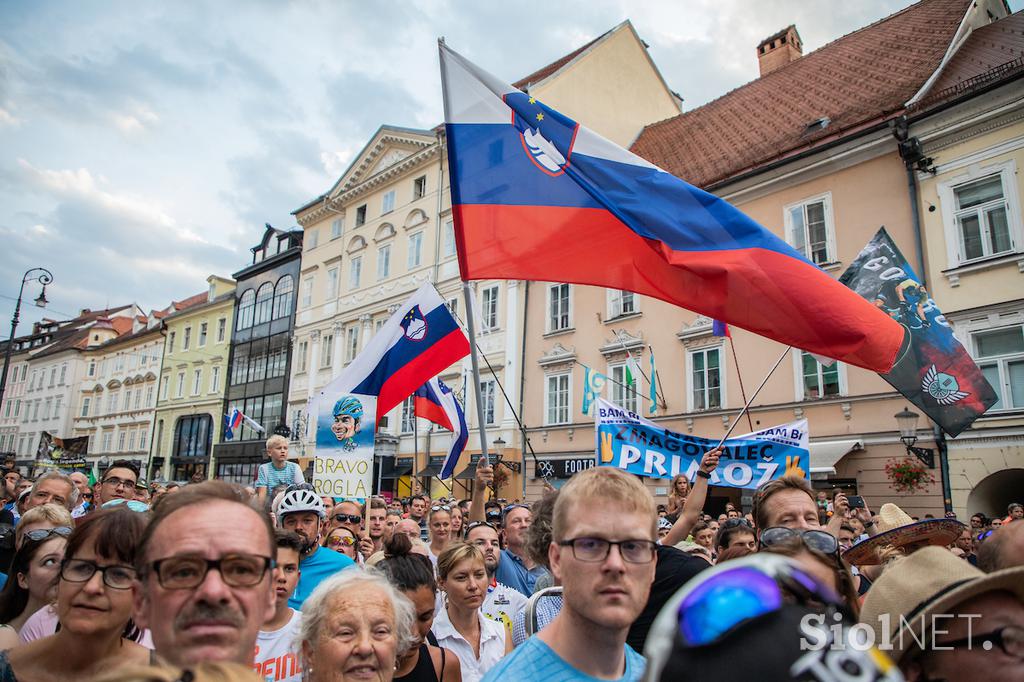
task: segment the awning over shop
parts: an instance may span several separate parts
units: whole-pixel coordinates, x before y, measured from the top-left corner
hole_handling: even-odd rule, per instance
[[[851,451],[863,449],[863,441],[859,439],[837,441],[813,442],[809,443],[810,465],[810,473],[812,477],[818,478],[836,473],[835,464]]]
[[[416,473],[416,477],[436,477],[440,475],[444,460],[444,456],[431,456],[428,465],[422,470]]]
[[[386,469],[381,475],[380,478],[390,480],[397,479],[403,476],[409,475],[412,471],[413,462],[411,458],[403,458],[394,462],[390,470]]]
[[[466,468],[453,477],[457,480],[475,480],[476,471],[481,455],[479,454],[475,454],[471,456],[471,461]]]

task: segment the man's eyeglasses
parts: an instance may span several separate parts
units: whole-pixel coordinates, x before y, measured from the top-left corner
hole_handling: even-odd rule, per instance
[[[211,568],[217,569],[226,584],[233,587],[249,587],[259,584],[267,570],[275,564],[271,558],[257,555],[245,554],[230,554],[216,560],[211,560],[195,556],[182,556],[170,557],[152,562],[150,566],[157,576],[159,584],[165,589],[191,589],[199,586],[205,579],[208,572]]]
[[[975,649],[975,648],[985,651],[991,651],[993,645],[999,647],[1006,655],[1020,659],[1024,659],[1024,628],[1013,626],[1005,626],[989,633],[974,634],[969,637],[957,640],[945,642],[936,641],[934,644],[936,651],[942,647]]]
[[[28,531],[24,533],[23,538],[38,542],[42,541],[54,536],[65,538],[69,538],[72,532],[72,528],[65,526],[59,526],[54,528],[44,529],[37,529]]]
[[[105,485],[110,485],[114,488],[125,487],[125,488],[134,489],[136,485],[136,481],[129,479],[122,479],[115,476],[111,476],[106,478],[101,482]]]
[[[341,513],[333,515],[333,519],[338,522],[341,523],[347,522],[355,524],[361,523],[362,519],[361,515],[348,514],[344,514]]]
[[[602,562],[608,557],[612,546],[617,546],[624,561],[631,563],[648,563],[654,559],[656,548],[655,542],[648,540],[635,540],[611,541],[602,538],[588,537],[581,537],[559,542],[559,546],[568,546],[572,548],[572,553],[577,560],[588,562]]]
[[[837,555],[839,548],[839,543],[836,537],[827,532],[819,530],[800,530],[784,527],[773,527],[763,530],[759,539],[759,546],[765,547],[784,542],[797,538],[808,548],[829,555]]]
[[[132,567],[120,565],[100,566],[91,561],[76,559],[70,559],[61,562],[60,575],[63,580],[76,583],[84,583],[89,581],[97,571],[101,572],[103,583],[110,588],[121,590],[130,589],[137,573]]]

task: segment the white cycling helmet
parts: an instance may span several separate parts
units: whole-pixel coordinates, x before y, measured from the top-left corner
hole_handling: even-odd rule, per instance
[[[279,524],[283,521],[285,515],[298,512],[315,512],[322,521],[326,516],[326,510],[320,497],[310,484],[300,484],[288,488],[283,494],[275,510]]]

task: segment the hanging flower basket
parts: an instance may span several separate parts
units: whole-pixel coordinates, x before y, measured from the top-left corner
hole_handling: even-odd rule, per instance
[[[922,491],[932,484],[936,483],[934,476],[924,463],[914,457],[907,456],[903,458],[889,460],[885,466],[885,471],[893,489],[898,492],[911,493]]]

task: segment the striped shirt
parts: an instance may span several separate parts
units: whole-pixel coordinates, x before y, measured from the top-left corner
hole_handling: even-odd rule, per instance
[[[575,669],[537,636],[533,636],[489,670],[482,682],[532,682],[540,679],[546,682],[590,682],[599,680]],[[614,682],[638,682],[642,678],[645,668],[645,659],[628,645],[624,645],[625,649],[625,674]]]
[[[292,462],[286,462],[284,468],[280,469],[275,468],[272,462],[267,462],[259,465],[257,480],[255,486],[257,489],[263,487],[268,489],[268,492],[281,485],[289,486],[293,484],[304,483],[305,481],[302,471],[296,463]]]

